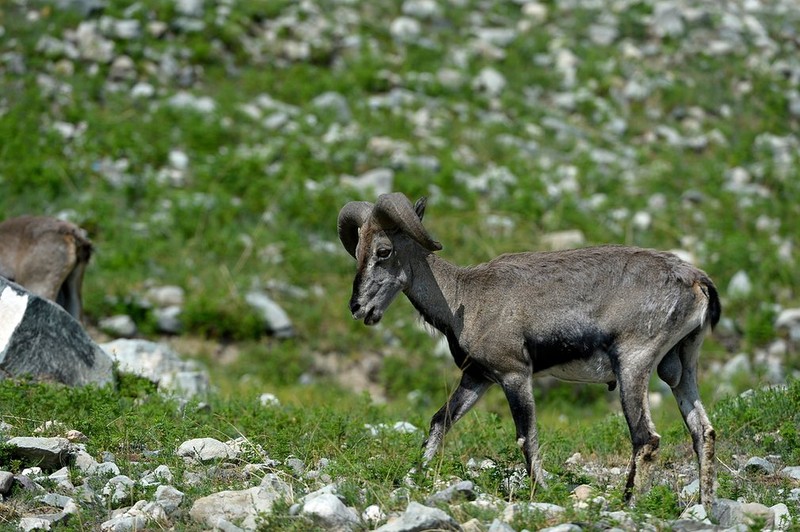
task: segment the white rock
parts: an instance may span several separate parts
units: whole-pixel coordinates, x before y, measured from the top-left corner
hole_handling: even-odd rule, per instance
[[[578,248],[586,244],[585,237],[582,231],[576,229],[574,230],[567,230],[549,233],[542,236],[541,239],[542,246],[546,249],[553,250],[562,250]]]
[[[259,401],[261,405],[267,407],[267,406],[271,407],[280,406],[280,402],[278,398],[274,394],[270,393],[262,393],[259,397]]]
[[[135,336],[138,330],[134,321],[129,315],[121,314],[101,319],[98,324],[100,330],[115,337],[129,338]]]
[[[101,462],[90,466],[87,472],[90,476],[117,476],[121,474],[119,467],[115,463],[111,462]]]
[[[694,479],[693,481],[686,485],[681,489],[680,496],[683,499],[690,499],[697,496],[699,492],[699,479]]]
[[[649,229],[652,223],[652,217],[649,212],[643,211],[639,211],[634,214],[632,219],[632,223],[635,228],[641,231],[645,231]]]
[[[797,481],[800,481],[800,466],[788,466],[783,468],[780,472],[781,476]]]
[[[404,15],[393,20],[390,25],[389,30],[392,37],[398,41],[403,42],[413,42],[418,39],[421,33],[422,29],[421,25],[418,20]]]
[[[399,421],[394,424],[392,428],[396,432],[407,434],[419,432],[419,429],[412,424],[408,422],[403,421]]]
[[[366,195],[379,195],[389,193],[393,190],[394,174],[394,170],[387,168],[375,168],[364,173],[357,177],[347,176],[340,177],[340,184],[354,188]]]
[[[237,459],[238,455],[236,451],[226,444],[213,438],[197,438],[183,442],[179,447],[175,453],[179,456],[194,459],[202,462]]]
[[[537,1],[532,1],[524,4],[521,11],[524,16],[533,20],[536,22],[541,23],[546,21],[548,16],[548,7],[544,4],[540,3]]]
[[[508,505],[502,513],[501,520],[505,522],[511,522],[521,515],[532,513],[540,513],[544,515],[549,519],[557,519],[564,515],[566,511],[564,507],[549,503],[540,503],[535,502],[531,503],[513,503]]]
[[[19,522],[17,526],[17,530],[21,530],[26,532],[34,530],[51,530],[51,525],[49,520],[43,518],[35,517],[23,517]]]
[[[115,505],[125,502],[131,497],[135,485],[134,481],[125,475],[118,475],[108,480],[108,481],[102,490],[103,495],[111,498],[111,502]]]
[[[770,509],[773,513],[774,519],[774,525],[776,530],[789,530],[792,522],[790,511],[786,504],[782,503],[778,503],[778,504],[771,506]]]
[[[776,329],[787,329],[792,340],[796,342],[800,342],[800,308],[791,308],[789,309],[785,309],[780,312],[776,320],[775,325]]]
[[[432,19],[438,17],[441,13],[441,9],[438,3],[434,0],[405,0],[402,5],[402,14],[419,19]]]
[[[170,307],[156,308],[153,311],[153,316],[156,322],[156,327],[158,331],[168,334],[180,334],[183,330],[183,324],[181,317],[183,311],[181,306],[168,306]]]
[[[669,2],[656,2],[654,8],[651,20],[651,29],[656,36],[663,37],[676,37],[682,35],[685,29],[681,8],[676,4]]]
[[[688,519],[696,521],[706,521],[708,517],[705,507],[701,504],[695,504],[685,509],[680,516],[681,519]]]
[[[734,376],[740,374],[747,374],[752,371],[752,367],[749,356],[745,353],[739,353],[728,361],[723,367],[721,372],[724,379],[729,380]]]
[[[361,519],[369,526],[373,528],[386,519],[386,515],[384,511],[377,505],[373,504],[365,508],[361,515]]]
[[[254,309],[259,311],[266,324],[267,329],[275,336],[279,338],[287,338],[294,335],[292,323],[285,311],[273,300],[264,292],[254,290],[249,292],[245,296],[245,301]]]
[[[477,91],[486,93],[488,95],[494,97],[499,96],[504,90],[507,84],[505,77],[496,69],[489,67],[484,67],[472,81],[472,88]]]
[[[160,485],[155,492],[155,502],[157,503],[163,508],[167,515],[174,513],[183,502],[184,493],[169,485]]]
[[[183,91],[177,93],[168,100],[168,104],[172,107],[178,109],[183,109],[195,111],[204,114],[208,114],[214,112],[216,109],[216,102],[211,98],[206,96],[204,97],[197,97],[187,92]]]
[[[124,20],[115,20],[113,23],[112,32],[116,38],[124,40],[130,40],[139,38],[141,35],[141,23],[135,19],[126,19]]]
[[[752,291],[752,284],[746,271],[740,270],[731,278],[727,289],[729,297],[734,298],[744,298],[750,295]]]
[[[332,494],[322,494],[306,502],[303,506],[301,513],[310,516],[320,525],[327,529],[346,530],[354,530],[359,526],[360,522],[358,514],[353,510],[345,506],[337,496]]]
[[[179,170],[187,170],[189,163],[189,156],[183,151],[174,149],[169,151],[168,157],[168,161],[171,166]],[[180,302],[175,304],[182,304],[182,289],[179,287],[169,287],[172,288],[176,288],[181,291]]]

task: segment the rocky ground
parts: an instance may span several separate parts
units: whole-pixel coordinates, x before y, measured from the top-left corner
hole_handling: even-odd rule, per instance
[[[606,529],[637,530],[751,530],[755,524],[766,529],[789,530],[793,521],[787,503],[795,508],[800,498],[800,488],[793,489],[784,503],[767,506],[724,499],[717,500],[709,510],[698,504],[687,507],[679,520],[667,521],[620,511],[608,511],[605,497],[587,485],[577,486],[572,492],[573,508],[546,503],[511,502],[482,492],[471,480],[451,479],[441,490],[430,494],[422,503],[408,499],[408,488],[398,488],[391,497],[408,502],[404,512],[387,512],[379,505],[348,507],[338,493],[337,482],[326,473],[327,459],[311,465],[291,457],[283,463],[270,459],[266,451],[243,438],[224,442],[206,436],[186,441],[177,448],[146,451],[150,457],[172,452],[183,458],[186,466],[182,478],[176,478],[165,464],[129,476],[117,466],[110,452],[99,462],[85,451],[86,437],[76,430],[64,430],[64,437],[13,437],[5,443],[15,446],[14,458],[37,465],[23,469],[18,475],[0,470],[0,495],[8,496],[14,486],[18,495],[2,504],[6,523],[13,519],[21,530],[46,530],[59,525],[74,524],[79,507],[94,509],[109,508],[99,530],[120,532],[173,526],[176,519],[193,524],[183,526],[229,531],[255,529],[280,519],[304,518],[307,525],[333,530],[375,530],[405,532],[435,529],[496,532],[516,530],[510,523],[533,516],[544,519],[549,525],[541,530],[572,531]],[[226,490],[189,501],[181,491],[219,477],[250,479],[251,489]],[[787,466],[779,470],[767,459],[752,456],[741,468],[741,473],[790,478],[800,482],[800,466]],[[571,463],[598,478],[621,479],[622,473],[584,462],[579,455],[572,458]],[[479,508],[494,518],[457,520],[452,515],[463,515],[464,504]],[[495,468],[496,464],[486,461],[468,464],[473,471]],[[685,486],[683,496],[697,495],[697,481]],[[524,471],[508,478],[508,483],[523,482]],[[383,430],[417,430],[407,423]],[[138,500],[138,496],[146,490],[153,496]],[[273,401],[267,407],[280,408]],[[6,425],[3,433],[14,430]]]

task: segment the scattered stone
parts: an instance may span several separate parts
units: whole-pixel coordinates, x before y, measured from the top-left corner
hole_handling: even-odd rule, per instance
[[[460,481],[428,497],[424,503],[428,506],[438,506],[444,504],[450,504],[454,502],[467,501],[475,500],[476,496],[473,482],[469,481]]]
[[[748,297],[752,291],[752,283],[746,271],[740,270],[732,277],[729,283],[727,292],[729,297],[736,299],[739,298],[739,299]]]
[[[412,500],[405,511],[399,518],[384,525],[377,529],[377,531],[384,532],[413,532],[427,530],[459,530],[460,526],[453,518],[443,511],[438,509],[425,506]]]
[[[479,73],[472,83],[472,88],[478,92],[482,92],[492,97],[497,97],[503,92],[507,84],[505,77],[498,71],[490,67],[484,67]]]
[[[360,520],[358,514],[350,508],[346,507],[336,495],[330,494],[323,494],[309,500],[303,504],[301,514],[312,517],[317,524],[326,529],[333,530],[354,530],[360,527]]]
[[[729,380],[736,375],[743,374],[748,374],[752,372],[752,367],[749,356],[745,353],[739,353],[726,362],[722,369],[722,375],[725,380]]]
[[[402,16],[393,20],[389,27],[389,31],[392,37],[397,41],[404,43],[409,43],[418,39],[421,33],[422,29],[421,25],[418,20],[410,17]]]
[[[156,487],[155,498],[155,502],[157,503],[163,508],[167,515],[171,515],[179,508],[183,501],[184,497],[184,493],[169,485],[163,485]]]
[[[800,481],[800,466],[788,466],[783,468],[780,472],[781,476],[791,479],[791,480]]]
[[[42,468],[52,470],[59,469],[68,463],[72,449],[72,445],[66,438],[15,437],[7,441],[6,444],[13,447],[11,452],[12,456],[26,464],[36,465]]]
[[[102,494],[107,497],[109,497],[113,505],[117,506],[130,501],[135,483],[132,479],[125,475],[118,475],[108,480],[108,481],[102,490]]]
[[[39,517],[23,517],[18,524],[18,529],[27,532],[35,530],[51,530],[51,521],[47,519]]]
[[[347,176],[343,176],[339,179],[341,184],[355,189],[365,195],[379,195],[389,193],[393,190],[394,172],[391,168],[377,168],[366,172],[357,177]]]
[[[252,308],[260,313],[262,319],[264,320],[267,331],[277,338],[289,338],[294,336],[294,332],[292,323],[285,311],[273,300],[266,293],[259,291],[250,291],[245,296],[245,300]]]
[[[280,400],[274,394],[270,393],[262,393],[259,397],[259,401],[262,406],[269,407],[275,407],[280,406]]]
[[[101,319],[98,324],[100,330],[115,337],[128,338],[134,337],[138,332],[135,322],[129,315],[122,314]]]
[[[691,499],[698,496],[699,492],[699,479],[694,479],[693,481],[683,487],[680,493],[681,499]]]
[[[203,462],[231,460],[238,458],[238,453],[228,445],[213,438],[197,438],[182,443],[175,453],[179,456]]]
[[[521,515],[536,514],[541,514],[545,516],[549,519],[555,519],[560,517],[566,512],[565,508],[554,504],[546,503],[534,503],[513,503],[508,505],[503,512],[501,518],[505,522],[511,522]]]
[[[793,308],[789,309],[785,309],[781,311],[776,320],[775,325],[776,329],[785,329],[789,331],[789,337],[793,342],[800,343],[800,308]]]
[[[577,248],[586,245],[585,237],[582,231],[577,230],[568,230],[550,233],[546,234],[541,237],[542,246],[546,249],[551,250],[564,250]]]
[[[14,477],[13,473],[6,471],[0,471],[0,495],[9,495],[10,491],[13,484]]]
[[[779,503],[769,508],[773,516],[773,525],[776,530],[789,530],[791,526],[792,522],[791,514],[787,505],[783,503]]]
[[[702,504],[696,504],[686,508],[681,514],[680,518],[684,520],[701,521],[707,521],[708,515],[706,509]]]
[[[378,505],[372,504],[374,505],[367,506],[362,513],[361,516],[362,521],[367,524],[371,528],[375,528],[380,523],[386,519],[386,515],[384,511]]]
[[[144,299],[149,303],[155,307],[183,306],[185,299],[185,292],[182,287],[175,285],[165,285],[163,286],[153,286],[147,289],[144,295]],[[182,150],[172,150],[169,154],[169,160],[171,165],[176,168],[185,170],[188,165],[188,157]]]
[[[760,457],[751,457],[744,466],[745,473],[755,474],[772,475],[775,471],[774,465],[765,459]]]
[[[311,104],[318,112],[331,116],[336,121],[342,123],[347,123],[351,121],[352,115],[348,102],[345,96],[337,92],[326,92],[312,99]]]
[[[156,327],[159,332],[172,335],[176,335],[182,333],[184,328],[181,320],[182,308],[179,306],[170,306],[162,308],[157,308],[153,309],[153,316],[156,323]]]
[[[540,532],[580,532],[584,529],[580,526],[572,523],[564,523],[556,526],[543,528],[538,531]]]

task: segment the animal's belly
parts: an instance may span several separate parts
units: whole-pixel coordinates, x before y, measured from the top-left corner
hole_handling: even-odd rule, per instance
[[[616,377],[611,366],[610,359],[606,352],[600,351],[587,358],[579,359],[574,359],[561,364],[557,364],[540,371],[533,373],[534,377],[552,376],[561,380],[573,382],[594,383],[608,383],[614,381]]]

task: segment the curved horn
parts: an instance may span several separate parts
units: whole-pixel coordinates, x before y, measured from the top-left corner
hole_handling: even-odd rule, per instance
[[[373,209],[373,216],[377,223],[385,229],[398,228],[410,236],[421,245],[430,251],[437,251],[442,249],[441,244],[432,238],[422,224],[420,219],[410,201],[401,193],[392,193],[380,195]]]
[[[340,240],[349,254],[355,258],[355,253],[359,238],[358,233],[359,228],[368,220],[373,210],[373,204],[365,201],[353,201],[347,203],[341,210],[338,216],[337,227]]]

